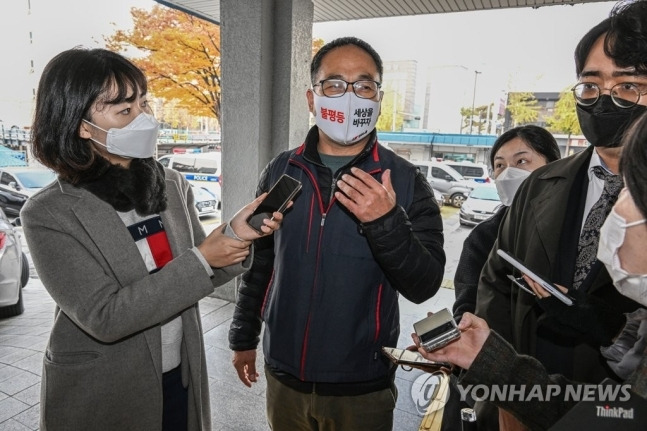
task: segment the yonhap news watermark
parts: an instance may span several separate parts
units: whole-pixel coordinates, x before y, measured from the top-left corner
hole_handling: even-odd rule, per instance
[[[607,404],[597,407],[596,413],[598,417],[633,419],[633,409],[626,409],[611,406],[607,403],[630,401],[633,395],[630,384],[619,384],[615,385],[601,384],[533,384],[459,384],[451,385],[451,389],[443,386],[442,381],[450,378],[439,373],[423,373],[412,382],[410,394],[416,410],[421,415],[437,409],[442,409],[448,401],[451,392],[457,393],[461,401],[471,403],[475,401],[504,402],[546,402],[557,399],[566,402],[593,402]],[[432,399],[437,402],[431,404]]]
[[[631,385],[627,384],[621,385],[599,385],[595,384],[541,385],[486,385],[482,384],[472,385],[464,385],[458,384],[457,388],[462,402],[471,398],[476,401],[505,402],[536,402],[549,401],[553,399],[562,399],[567,402],[593,401],[608,402],[621,402],[631,400]]]

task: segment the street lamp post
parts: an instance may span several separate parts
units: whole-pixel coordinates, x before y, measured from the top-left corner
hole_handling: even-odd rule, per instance
[[[393,103],[392,118],[392,122],[391,131],[394,132],[396,128],[396,124],[397,106],[397,93],[394,89],[393,92]]]
[[[475,98],[477,82],[477,76],[482,72],[475,70],[475,74],[473,92],[472,106],[470,118],[470,123],[469,134],[472,134],[473,126],[473,121],[475,105]]]

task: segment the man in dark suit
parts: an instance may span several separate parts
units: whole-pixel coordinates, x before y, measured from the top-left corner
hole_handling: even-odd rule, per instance
[[[647,109],[647,56],[636,56],[636,43],[647,47],[647,28],[640,23],[647,21],[647,2],[641,1],[635,13],[615,13],[622,5],[616,7],[611,16],[590,30],[578,44],[575,54],[579,83],[573,88],[580,125],[586,138],[592,144],[586,150],[536,170],[522,185],[502,225],[495,245],[481,274],[478,290],[476,313],[485,319],[489,325],[511,342],[520,353],[530,354],[540,360],[550,373],[558,373],[578,381],[596,383],[607,377],[615,377],[600,354],[600,346],[609,344],[625,323],[624,313],[639,308],[636,303],[619,294],[603,265],[595,259],[599,229],[616,199],[622,184],[618,171],[621,138],[632,121]],[[512,267],[496,254],[498,249],[504,250],[523,261],[529,269],[566,288],[575,301],[574,306],[568,306],[548,295],[533,296],[513,285],[506,276],[513,273]]]

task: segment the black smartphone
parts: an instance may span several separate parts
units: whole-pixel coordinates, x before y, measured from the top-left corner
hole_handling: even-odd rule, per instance
[[[256,209],[252,215],[247,219],[247,223],[258,232],[262,233],[261,228],[264,219],[271,219],[274,212],[283,212],[289,203],[301,188],[301,182],[285,174],[283,174],[270,190],[268,194]]]

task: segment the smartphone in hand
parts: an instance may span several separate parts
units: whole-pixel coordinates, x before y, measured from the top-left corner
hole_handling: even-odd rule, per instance
[[[552,295],[565,304],[569,306],[572,306],[574,302],[573,298],[563,293],[557,286],[531,271],[520,261],[506,252],[498,248],[497,254],[512,265],[515,268],[538,284]]]
[[[451,363],[432,361],[425,358],[418,352],[409,350],[390,347],[382,347],[382,353],[392,362],[397,365],[407,366],[420,369],[427,372],[434,372],[443,370],[448,371],[453,368]]]
[[[420,345],[429,352],[439,349],[460,337],[461,334],[454,319],[448,309],[443,309],[413,324],[414,330],[420,341]]]
[[[247,223],[254,229],[262,234],[261,228],[264,219],[271,219],[274,212],[279,212],[283,213],[290,202],[301,188],[301,182],[285,174],[283,174],[270,190],[267,195],[261,203],[247,220]]]

